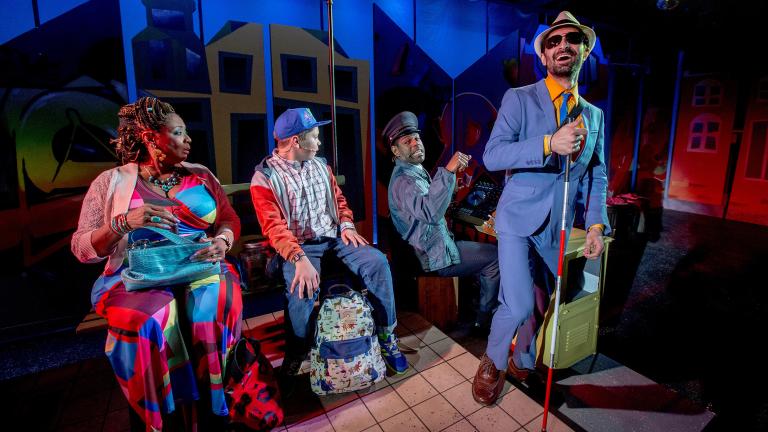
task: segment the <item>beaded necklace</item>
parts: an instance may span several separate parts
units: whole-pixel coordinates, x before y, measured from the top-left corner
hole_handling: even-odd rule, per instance
[[[179,170],[174,169],[169,177],[164,180],[153,176],[149,171],[145,165],[144,169],[148,177],[147,181],[151,184],[155,185],[161,188],[164,192],[167,198],[169,197],[169,193],[171,189],[177,185],[181,184],[181,176],[178,171]]]

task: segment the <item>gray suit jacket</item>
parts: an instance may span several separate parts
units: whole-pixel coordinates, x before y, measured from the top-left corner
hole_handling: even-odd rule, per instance
[[[496,232],[528,237],[542,226],[548,215],[552,212],[551,222],[559,223],[562,210],[564,169],[561,161],[566,158],[553,153],[545,158],[543,150],[544,135],[551,135],[557,128],[555,110],[544,80],[524,87],[510,89],[506,92],[482,159],[487,169],[492,171],[507,170],[507,180],[497,208],[496,223]],[[607,178],[603,152],[604,115],[600,109],[584,101],[585,106],[581,115],[588,132],[582,153],[571,165],[567,226],[569,232],[575,215],[574,206],[577,199],[586,206],[585,222],[587,227],[601,222],[606,227],[604,233],[610,232],[606,209]]]

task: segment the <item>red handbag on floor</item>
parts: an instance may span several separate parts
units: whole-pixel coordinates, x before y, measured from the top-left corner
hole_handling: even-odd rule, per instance
[[[231,351],[227,369],[227,377],[225,389],[230,414],[230,418],[233,423],[240,423],[251,429],[258,431],[270,430],[283,422],[284,414],[280,404],[280,397],[279,390],[272,366],[261,351],[259,341],[245,337],[239,340]]]

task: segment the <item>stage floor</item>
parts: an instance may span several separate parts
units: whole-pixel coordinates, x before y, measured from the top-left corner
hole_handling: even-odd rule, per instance
[[[307,375],[300,376],[295,394],[285,402],[286,423],[275,430],[356,432],[363,431],[520,431],[539,432],[541,423],[543,378],[533,374],[525,383],[507,381],[501,398],[493,406],[483,407],[474,401],[471,394],[471,382],[479,361],[477,356],[417,314],[406,312],[398,315],[398,332],[402,343],[419,350],[415,354],[406,354],[411,367],[405,375],[389,377],[366,391],[320,397],[311,392]],[[601,354],[584,360],[570,369],[558,371],[548,431],[649,431],[672,430],[680,432],[701,431],[715,414]],[[1,382],[4,425],[29,430],[88,431],[130,431],[128,407],[105,357],[99,357]],[[277,367],[281,364],[284,347],[284,326],[282,312],[275,312],[244,320],[244,334],[260,339],[268,358]]]
[[[768,227],[665,210],[660,226],[663,230],[629,238],[616,239],[611,248],[605,294],[601,301],[598,355],[556,375],[558,384],[553,399],[554,415],[573,430],[701,430],[708,432],[740,430],[768,430],[768,398],[760,391],[768,382],[764,368],[753,367],[750,355],[755,342],[763,340],[768,314],[767,290],[753,281],[765,279],[762,270],[768,257]],[[0,345],[0,427],[22,423],[25,430],[126,430],[128,412],[103,352],[104,333],[75,335],[72,327],[56,333]],[[498,410],[523,429],[535,419],[517,418],[503,409],[506,400],[525,395],[538,406],[543,402],[544,386],[534,377],[506,393]],[[485,349],[485,339],[469,334],[466,321],[459,327],[445,332],[444,345],[452,338],[465,352],[455,357],[479,357]],[[436,357],[433,368],[445,363],[464,378],[453,386],[468,386],[472,371],[459,370],[453,357],[446,361],[432,346],[441,340],[422,340],[403,315],[400,330],[405,338],[422,342]],[[245,296],[246,316],[256,316],[247,321],[249,330],[279,318],[279,313],[263,316],[268,301]],[[327,413],[344,406],[330,403],[319,412],[316,421],[331,420]],[[387,385],[415,416],[423,427],[428,427],[388,380]],[[453,424],[472,425],[472,415],[451,405],[462,416]],[[355,397],[378,424],[388,419],[377,419],[365,403],[365,395]],[[428,382],[429,368],[413,372]],[[439,396],[448,401],[445,393],[429,383]],[[303,420],[289,415],[292,424]],[[426,360],[412,358],[417,365]]]

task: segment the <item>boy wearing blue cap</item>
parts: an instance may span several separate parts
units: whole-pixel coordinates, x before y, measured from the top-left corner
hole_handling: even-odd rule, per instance
[[[307,329],[310,316],[319,293],[320,259],[326,251],[332,250],[352,272],[360,276],[369,293],[383,356],[389,368],[396,373],[404,373],[408,367],[407,359],[400,353],[394,333],[396,322],[391,272],[385,255],[368,245],[368,241],[357,232],[353,223],[353,216],[330,168],[321,157],[315,157],[320,146],[319,127],[331,121],[316,121],[309,108],[288,109],[276,119],[273,135],[278,144],[273,153],[257,164],[250,188],[252,199],[262,231],[275,249],[286,261],[282,269],[286,284],[287,309],[295,338],[288,348],[282,367],[285,375],[296,375],[307,351]]]

